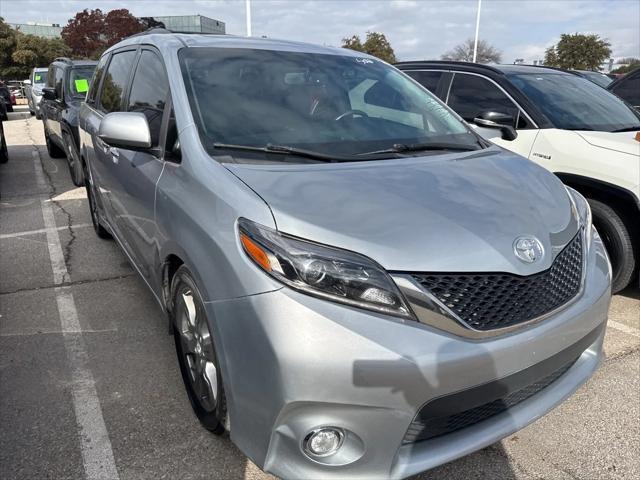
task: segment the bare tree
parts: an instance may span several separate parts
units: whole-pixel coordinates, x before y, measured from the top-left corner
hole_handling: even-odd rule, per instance
[[[473,62],[474,40],[471,38],[458,45],[452,50],[447,52],[441,56],[442,60]],[[476,63],[500,63],[503,54],[496,48],[484,40],[479,40],[478,45]]]

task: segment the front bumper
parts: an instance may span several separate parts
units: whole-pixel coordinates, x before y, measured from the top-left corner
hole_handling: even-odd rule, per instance
[[[465,339],[416,322],[386,317],[320,300],[285,288],[272,292],[226,301],[206,303],[222,365],[231,423],[231,437],[244,453],[265,470],[284,478],[403,478],[452,460],[498,441],[540,417],[560,403],[588,379],[601,361],[604,328],[570,368],[557,380],[540,392],[504,412],[464,429],[416,443],[402,445],[406,432],[419,409],[430,400],[501,379],[540,363],[565,350],[605,323],[610,300],[610,267],[602,245],[596,235],[589,251],[584,287],[577,301],[547,320],[507,335],[480,340]],[[341,465],[327,465],[309,458],[302,451],[302,441],[307,433],[318,426],[338,426],[354,433],[364,446],[356,461]]]

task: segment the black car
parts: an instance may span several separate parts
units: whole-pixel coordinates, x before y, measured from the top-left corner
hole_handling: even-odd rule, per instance
[[[4,84],[5,83],[0,82],[0,97],[2,97],[4,101],[5,105],[6,111],[11,112],[13,112],[13,108],[11,100],[12,95],[9,88]]]
[[[3,125],[3,121],[8,120],[6,104],[3,97],[0,97],[0,163],[6,163],[8,160],[8,153],[6,144],[6,140],[4,134]]]
[[[609,84],[611,84],[613,80],[606,74],[601,72],[585,70],[570,70],[570,72],[583,77],[604,88],[607,88]]]
[[[47,86],[43,88],[43,97],[40,108],[44,126],[45,138],[48,152],[51,157],[67,157],[72,179],[75,185],[80,186],[84,185],[84,176],[79,153],[78,116],[80,105],[85,99],[97,61],[74,61],[67,58],[58,58],[49,67],[47,78]]]
[[[634,107],[635,109],[640,111],[640,67],[613,82],[607,87],[607,89],[621,98]]]

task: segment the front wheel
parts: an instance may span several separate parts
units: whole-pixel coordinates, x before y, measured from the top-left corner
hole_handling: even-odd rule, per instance
[[[616,293],[625,288],[631,281],[637,263],[637,259],[634,250],[632,236],[626,224],[616,211],[608,205],[597,200],[592,199],[588,199],[592,211],[593,223],[601,237],[605,246],[611,262],[612,268],[612,293]]]
[[[86,163],[82,162],[84,175],[87,180],[85,185],[92,223],[97,236],[102,239],[111,239],[112,236],[106,228],[102,224],[99,211],[94,193],[94,187],[91,182]]]
[[[47,151],[51,158],[61,158],[65,156],[65,152],[52,141],[49,132],[45,124],[44,131],[45,139]]]
[[[67,157],[71,178],[74,184],[79,187],[83,186],[85,183],[85,178],[83,169],[77,147],[71,135],[64,134],[64,139],[68,152]]]
[[[228,430],[228,417],[226,400],[219,363],[202,299],[189,270],[183,265],[177,271],[172,282],[172,298],[173,302],[172,319],[177,356],[186,390],[194,412],[203,426],[210,431],[219,435]]]

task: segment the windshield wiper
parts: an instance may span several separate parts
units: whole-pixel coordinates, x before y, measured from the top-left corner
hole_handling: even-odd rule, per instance
[[[296,155],[327,162],[333,162],[348,159],[345,157],[338,157],[317,152],[288,146],[280,145],[267,144],[263,147],[258,147],[246,145],[228,144],[216,142],[212,144],[213,148],[239,150],[261,152],[287,155],[288,154]]]
[[[629,132],[634,131],[640,131],[640,124],[639,126],[623,127],[625,128],[616,129],[611,131],[611,133]]]
[[[477,147],[470,145],[465,145],[457,143],[439,143],[431,142],[429,143],[422,143],[408,144],[398,143],[387,149],[361,153],[357,155],[369,155],[385,153],[397,153],[423,151],[439,151],[443,150],[462,151],[473,151],[478,149]]]

